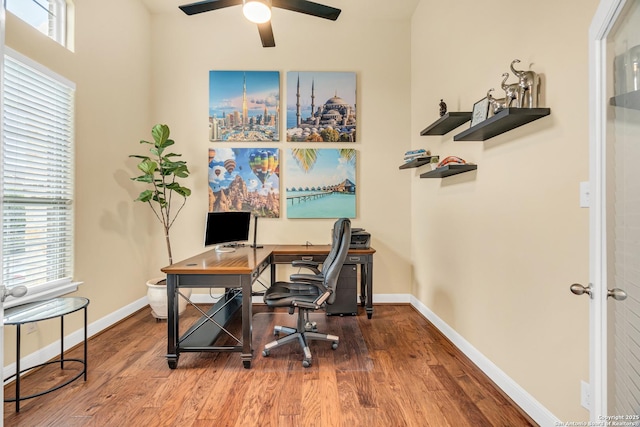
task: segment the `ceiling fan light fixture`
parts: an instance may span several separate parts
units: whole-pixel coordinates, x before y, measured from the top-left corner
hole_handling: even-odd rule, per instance
[[[260,24],[268,22],[271,18],[271,0],[243,0],[243,13],[246,18],[250,21],[255,23]]]

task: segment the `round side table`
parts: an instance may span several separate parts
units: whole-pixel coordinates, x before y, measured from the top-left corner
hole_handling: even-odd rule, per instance
[[[44,395],[64,387],[82,376],[87,380],[87,308],[89,299],[81,297],[61,297],[48,300],[33,302],[13,307],[5,310],[3,322],[5,326],[10,325],[16,326],[16,373],[5,379],[5,381],[15,377],[16,393],[15,398],[4,399],[5,402],[16,402],[16,413],[20,408],[20,401]],[[51,319],[60,317],[60,330],[61,334],[60,345],[60,358],[21,370],[20,361],[21,328],[23,324]],[[61,384],[55,386],[43,391],[26,396],[20,396],[20,374],[34,368],[52,364],[60,363],[60,368],[64,369],[64,362],[77,362],[82,364],[82,370],[77,375]],[[64,316],[84,309],[84,359],[64,359]]]

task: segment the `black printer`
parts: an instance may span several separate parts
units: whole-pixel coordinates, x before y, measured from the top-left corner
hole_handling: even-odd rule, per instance
[[[351,236],[350,249],[368,249],[370,246],[370,242],[371,238],[370,233],[366,232],[364,228],[353,228],[351,231]]]

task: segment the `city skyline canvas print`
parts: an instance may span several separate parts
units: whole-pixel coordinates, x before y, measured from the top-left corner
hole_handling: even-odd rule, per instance
[[[280,73],[276,71],[223,71],[211,70],[209,74],[209,141],[237,142],[250,141],[260,142],[269,141],[279,141],[280,111]]]
[[[356,150],[352,149],[287,149],[285,162],[286,166],[286,202],[287,218],[356,218],[356,196],[357,192],[356,179]]]
[[[209,212],[250,211],[255,215],[262,217],[276,218],[280,216],[280,173],[279,150],[275,148],[209,148],[208,174],[209,194]]]
[[[287,75],[286,126],[286,140],[292,142],[355,142],[357,134],[356,129],[356,72],[315,72],[289,71]]]

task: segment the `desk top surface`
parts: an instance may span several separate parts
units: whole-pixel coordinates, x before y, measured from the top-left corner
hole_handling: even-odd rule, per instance
[[[248,246],[236,248],[236,252],[224,253],[219,253],[212,249],[199,254],[161,269],[165,274],[249,274],[264,263],[268,263],[272,254],[325,254],[329,252],[331,245],[265,245],[264,247],[255,249]],[[349,254],[372,254],[376,252],[372,247],[368,249],[350,249]]]

